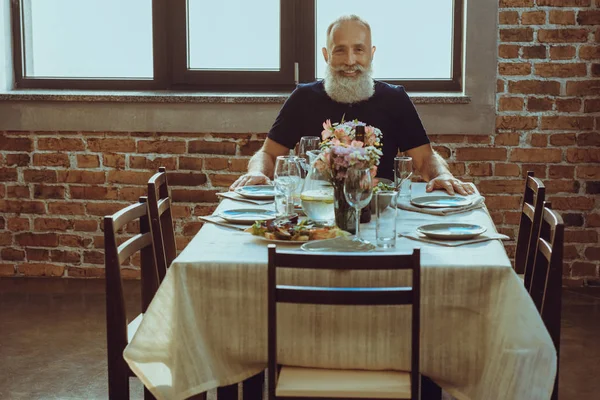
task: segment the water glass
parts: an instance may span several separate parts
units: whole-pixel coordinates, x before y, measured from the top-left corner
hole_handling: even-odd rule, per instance
[[[298,191],[302,183],[300,167],[297,156],[279,156],[276,160],[274,175],[274,184],[276,192],[281,191],[285,196],[285,215],[290,215],[294,213],[294,193]]]
[[[378,247],[387,248],[391,248],[395,247],[396,239],[396,219],[397,211],[396,204],[398,192],[394,191],[377,191],[375,195],[376,221],[376,242]]]
[[[303,177],[305,177],[309,170],[310,166],[308,152],[311,151],[319,150],[321,139],[319,136],[303,136],[300,140],[298,150],[298,155],[300,164],[303,169]]]
[[[411,157],[394,157],[394,185],[398,191],[399,201],[410,201],[412,185],[413,163]]]

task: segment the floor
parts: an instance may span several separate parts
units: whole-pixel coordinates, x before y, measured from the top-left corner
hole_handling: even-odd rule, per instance
[[[107,380],[105,351],[104,282],[96,280],[40,279],[0,279],[0,399],[107,399]],[[566,289],[563,298],[563,313],[560,374],[560,400],[590,400],[600,398],[600,380],[597,375],[600,356],[600,288]],[[129,311],[135,316],[139,311],[139,282],[126,282],[126,297]],[[131,379],[131,399],[142,399],[142,387],[137,379]]]

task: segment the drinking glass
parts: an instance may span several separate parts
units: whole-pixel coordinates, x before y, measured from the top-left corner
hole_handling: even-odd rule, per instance
[[[347,176],[344,182],[344,193],[347,203],[355,209],[356,223],[356,232],[355,237],[353,240],[357,242],[368,244],[369,242],[360,238],[360,210],[368,205],[372,196],[373,181],[370,170],[369,168],[350,168],[347,172]]]
[[[387,248],[391,248],[395,247],[396,239],[396,218],[397,212],[396,203],[398,192],[393,190],[391,191],[378,191],[375,195],[376,221],[376,241],[378,247]]]
[[[321,138],[317,136],[303,136],[300,140],[298,151],[298,156],[300,159],[301,167],[305,170],[302,172],[307,173],[310,166],[309,161],[308,152],[310,151],[319,150]]]
[[[301,184],[301,168],[298,161],[298,158],[294,156],[278,156],[276,160],[274,175],[274,183],[276,192],[278,191],[284,194],[285,198],[285,214],[290,215],[294,213],[294,205],[293,194]]]
[[[413,172],[413,163],[411,157],[394,157],[394,184],[398,193],[399,199],[406,200],[410,200],[412,183],[411,179]]]

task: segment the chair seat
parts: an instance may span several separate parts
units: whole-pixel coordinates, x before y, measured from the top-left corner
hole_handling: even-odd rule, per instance
[[[411,393],[410,372],[382,371],[340,370],[305,368],[282,366],[276,389],[276,396],[301,397],[357,398],[371,399],[375,398],[390,399],[411,399]]]
[[[143,317],[143,313],[141,313],[133,320],[129,323],[127,327],[127,331],[128,343],[130,343],[133,337],[137,331],[142,321]]]

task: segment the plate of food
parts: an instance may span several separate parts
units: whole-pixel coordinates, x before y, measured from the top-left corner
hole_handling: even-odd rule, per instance
[[[435,208],[442,208],[461,207],[469,205],[473,202],[471,199],[461,196],[457,195],[451,196],[450,195],[444,196],[438,196],[434,195],[432,196],[427,196],[419,197],[411,199],[411,203],[416,206],[420,207]]]
[[[263,200],[274,199],[275,195],[274,185],[251,185],[249,186],[245,186],[239,187],[234,191],[243,197],[250,199]]]
[[[417,228],[417,232],[434,239],[451,240],[465,240],[473,238],[480,235],[485,232],[486,232],[487,228],[475,224],[457,223],[438,223],[436,224],[430,224],[421,226]]]
[[[249,208],[247,209],[237,209],[225,210],[219,213],[218,216],[230,223],[243,224],[253,224],[257,221],[271,220],[276,218],[276,214],[274,211],[261,209],[257,208]]]
[[[298,216],[282,217],[271,220],[263,221],[257,221],[250,227],[245,230],[260,239],[275,243],[298,244],[305,243],[310,241],[328,239],[346,235],[346,232],[334,226],[319,226],[307,220],[299,221]]]

